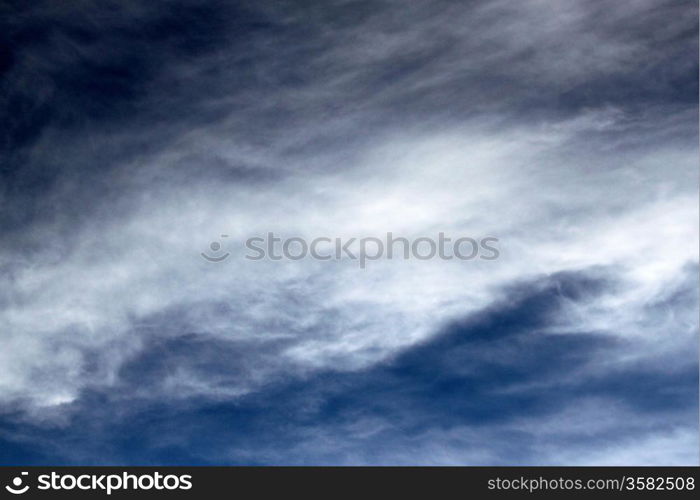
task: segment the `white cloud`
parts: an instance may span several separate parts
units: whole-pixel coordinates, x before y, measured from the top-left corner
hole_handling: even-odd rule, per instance
[[[586,314],[577,314],[578,329],[614,330],[615,334],[657,338],[665,332],[636,319],[639,310],[679,279],[687,262],[697,262],[698,218],[696,196],[685,182],[693,159],[661,144],[650,157],[645,151],[628,151],[623,158],[596,154],[577,142],[578,135],[624,124],[624,119],[605,111],[537,128],[519,127],[494,131],[474,124],[430,134],[391,134],[382,145],[357,155],[356,163],[343,168],[281,179],[260,186],[215,182],[206,178],[164,184],[160,187],[138,186],[129,194],[130,208],[110,218],[101,217],[79,228],[72,250],[57,255],[50,246],[28,257],[5,253],[3,260],[14,268],[2,317],[5,335],[0,396],[6,403],[19,398],[44,406],[69,401],[82,387],[114,383],[120,364],[136,353],[149,335],[174,336],[191,327],[200,335],[232,339],[290,342],[278,359],[228,391],[239,394],[274,373],[321,368],[355,369],[366,366],[439,331],[445,322],[473,313],[499,300],[508,284],[566,270],[584,270],[594,266],[615,267],[621,289],[586,307]],[[354,262],[251,262],[242,258],[242,240],[271,231],[284,235],[344,237],[393,234],[414,238],[443,231],[453,236],[498,236],[502,257],[496,262],[372,261],[364,271]],[[222,264],[212,265],[198,256],[222,232],[230,235],[226,248],[234,254]],[[206,381],[179,379],[175,372],[163,385],[182,394],[207,393]],[[175,154],[171,149],[151,160],[158,170],[165,170]],[[173,325],[167,312],[183,311]],[[671,162],[674,167],[666,176],[658,173]]]

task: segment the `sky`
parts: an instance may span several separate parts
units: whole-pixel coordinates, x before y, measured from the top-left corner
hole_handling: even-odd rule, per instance
[[[698,465],[698,5],[690,0],[548,0],[196,1],[185,0],[0,1],[0,465]],[[354,259],[246,259],[244,243],[250,237],[383,237],[387,232],[412,240],[424,237],[497,237],[499,255],[496,260],[375,259],[362,270]],[[201,258],[217,242],[218,263]]]

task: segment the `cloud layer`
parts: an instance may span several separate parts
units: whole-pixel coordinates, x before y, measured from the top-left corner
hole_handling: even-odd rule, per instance
[[[3,4],[2,112],[6,120],[0,178],[4,242],[0,255],[0,461],[4,463],[697,464],[698,340],[697,6],[672,2],[487,2],[272,2],[179,2],[156,7],[144,2]],[[498,236],[501,255],[497,261],[372,261],[361,271],[353,261],[248,261],[242,241],[271,231],[287,237],[437,236]],[[207,263],[199,254],[223,233],[229,258],[220,264]]]

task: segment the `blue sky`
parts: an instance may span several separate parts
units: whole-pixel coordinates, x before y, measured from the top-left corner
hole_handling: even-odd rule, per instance
[[[698,463],[698,91],[697,6],[694,2],[462,1],[197,2],[0,2],[0,110],[4,122],[0,160],[0,342],[0,464],[128,464],[669,465]],[[362,270],[351,260],[245,260],[243,241],[270,232],[289,237],[438,236],[498,237],[500,256],[496,261],[375,260]],[[214,240],[231,256],[217,265],[200,258]]]

